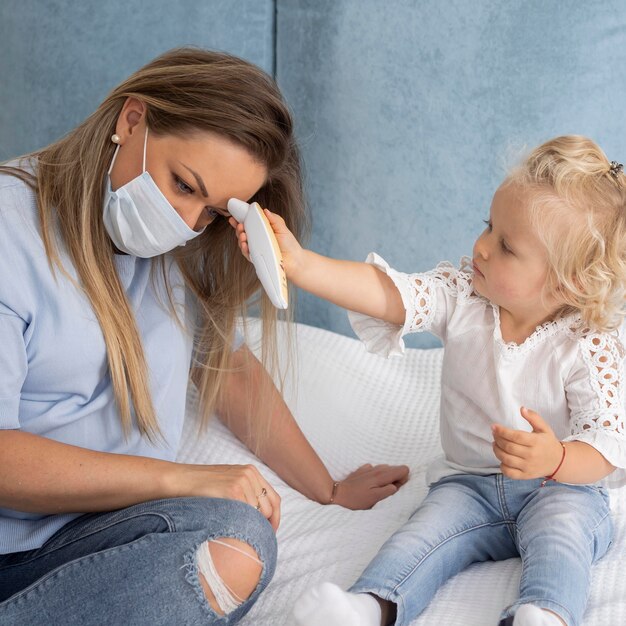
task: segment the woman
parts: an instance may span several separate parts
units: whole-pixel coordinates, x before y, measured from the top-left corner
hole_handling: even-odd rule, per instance
[[[280,497],[254,466],[211,466],[174,463],[182,429],[187,384],[190,375],[198,388],[203,426],[213,411],[287,483],[321,503],[334,502],[353,509],[369,507],[396,490],[407,478],[407,467],[364,466],[339,483],[334,481],[297,426],[266,371],[235,334],[235,319],[260,287],[252,266],[238,254],[237,240],[227,219],[226,203],[230,197],[253,199],[281,214],[293,232],[300,233],[305,222],[298,155],[290,115],[273,81],[255,66],[231,56],[193,49],[177,49],[160,56],[122,83],[83,124],[52,145],[0,168],[0,360],[0,624],[41,623],[234,624],[247,612],[272,577],[276,556],[275,532],[280,522]],[[261,293],[264,345],[269,362],[275,348],[276,312]]]

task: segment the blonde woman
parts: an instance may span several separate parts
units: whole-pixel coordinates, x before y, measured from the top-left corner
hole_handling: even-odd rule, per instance
[[[366,263],[332,260],[301,248],[281,218],[268,213],[282,249],[287,274],[295,284],[350,310],[353,327],[368,349],[385,356],[404,352],[403,334],[430,330],[444,341],[440,422],[444,455],[428,469],[429,493],[404,526],[391,537],[348,592],[329,582],[308,590],[296,603],[294,613],[297,626],[408,626],[423,611],[444,582],[475,562],[522,557],[520,598],[502,612],[500,626],[581,626],[589,590],[592,565],[607,552],[613,536],[608,493],[603,480],[617,468],[626,468],[626,416],[624,408],[623,347],[617,332],[625,313],[626,279],[626,178],[621,164],[609,161],[594,141],[578,136],[562,136],[537,147],[502,183],[494,195],[485,228],[474,244],[473,255],[458,267],[446,262],[425,273],[404,274],[393,269],[380,257],[371,254]],[[247,254],[245,231],[238,225],[241,249]]]
[[[0,468],[0,624],[235,624],[247,612],[272,577],[276,556],[275,532],[280,522],[280,497],[255,467],[176,464],[189,377],[197,384],[204,423],[215,409],[227,425],[288,483],[316,501],[366,509],[393,492],[406,480],[406,467],[364,466],[337,485],[300,431],[266,372],[237,336],[233,323],[260,286],[250,265],[240,257],[225,205],[230,197],[254,199],[273,208],[297,234],[305,223],[299,164],[290,115],[273,81],[259,69],[230,55],[181,48],[160,56],[122,83],[83,124],[52,145],[0,168]],[[271,362],[276,314],[263,295],[264,350]]]

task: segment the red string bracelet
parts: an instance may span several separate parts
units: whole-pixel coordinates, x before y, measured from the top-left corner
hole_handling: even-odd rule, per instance
[[[563,450],[561,459],[556,469],[548,476],[543,480],[540,486],[544,487],[548,481],[552,480],[557,481],[554,477],[560,469],[564,461],[566,454],[566,447],[562,442],[558,442],[561,444]]]

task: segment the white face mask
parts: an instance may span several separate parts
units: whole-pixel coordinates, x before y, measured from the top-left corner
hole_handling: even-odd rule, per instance
[[[148,258],[163,254],[181,245],[199,235],[203,231],[193,231],[184,221],[162,193],[145,168],[148,131],[146,126],[144,145],[142,174],[114,191],[112,190],[110,176],[120,146],[117,147],[107,174],[107,186],[105,192],[103,214],[104,225],[115,246],[121,251],[137,257]]]

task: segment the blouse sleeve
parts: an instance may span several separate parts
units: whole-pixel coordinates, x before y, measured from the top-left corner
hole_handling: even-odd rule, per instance
[[[19,408],[21,396],[21,391],[27,372],[27,357],[24,336],[27,326],[24,320],[4,305],[0,303],[0,362],[0,429],[20,429],[19,414]]]
[[[404,325],[397,325],[353,311],[348,312],[349,321],[355,333],[365,345],[368,351],[385,357],[403,355],[405,348],[403,338],[405,334],[428,331],[445,340],[447,324],[459,300],[470,296],[473,291],[470,272],[458,269],[448,262],[441,263],[433,270],[423,273],[405,274],[392,269],[383,258],[374,253],[370,253],[365,261],[389,276],[400,293],[406,312]]]
[[[624,349],[618,337],[605,333],[593,333],[579,339],[579,358],[566,384],[566,390],[570,412],[570,423],[571,435],[563,441],[582,441],[594,447],[615,467],[626,468],[626,421],[625,417],[623,367]]]

